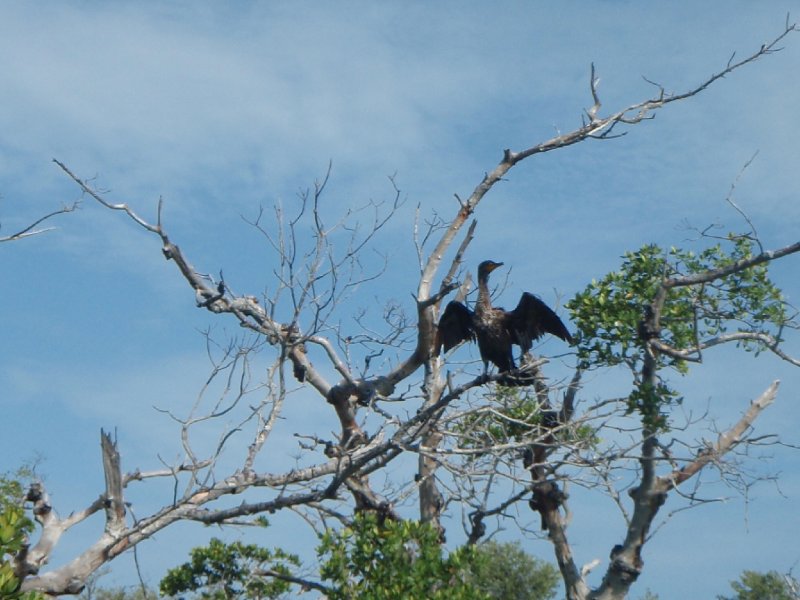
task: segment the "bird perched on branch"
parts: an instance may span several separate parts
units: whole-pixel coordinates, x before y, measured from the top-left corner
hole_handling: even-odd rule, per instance
[[[492,306],[488,284],[489,274],[504,263],[488,260],[481,263],[478,268],[478,296],[474,312],[458,301],[451,301],[447,306],[438,324],[439,342],[439,351],[446,351],[464,341],[477,339],[480,354],[484,364],[484,373],[488,372],[489,361],[498,367],[499,373],[516,369],[511,346],[518,345],[524,354],[529,351],[534,341],[549,333],[571,344],[573,339],[560,318],[541,299],[530,293],[524,292],[516,308],[511,311]]]

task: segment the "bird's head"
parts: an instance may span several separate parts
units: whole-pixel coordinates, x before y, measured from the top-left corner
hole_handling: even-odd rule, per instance
[[[487,260],[480,263],[478,267],[478,278],[486,277],[493,271],[497,268],[505,264],[501,262],[496,262],[491,260]]]

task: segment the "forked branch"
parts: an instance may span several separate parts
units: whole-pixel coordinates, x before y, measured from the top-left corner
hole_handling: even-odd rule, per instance
[[[14,241],[41,234],[53,230],[54,227],[37,228],[43,223],[58,215],[73,212],[80,206],[80,202],[76,202],[71,205],[62,207],[62,208],[51,212],[39,218],[20,230],[8,235],[0,236],[0,243]]]

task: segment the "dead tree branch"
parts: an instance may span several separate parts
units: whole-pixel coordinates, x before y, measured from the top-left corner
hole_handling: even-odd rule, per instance
[[[53,218],[58,215],[72,212],[78,209],[80,205],[79,201],[70,205],[66,205],[59,209],[51,212],[37,219],[27,226],[20,230],[9,235],[0,236],[0,243],[14,241],[37,235],[53,230],[55,227],[46,227],[41,229],[37,229],[40,224]]]

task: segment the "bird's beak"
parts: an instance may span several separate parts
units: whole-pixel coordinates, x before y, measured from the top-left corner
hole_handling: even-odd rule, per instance
[[[503,266],[505,264],[502,262],[497,262],[499,263],[494,263],[492,267],[492,270],[494,270],[499,267]]]

